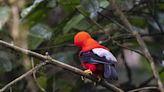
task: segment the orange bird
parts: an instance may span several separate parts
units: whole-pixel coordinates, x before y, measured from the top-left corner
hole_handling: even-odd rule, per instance
[[[109,50],[108,48],[101,45],[90,36],[89,33],[85,32],[79,32],[75,35],[74,39],[74,43],[76,46],[81,47],[81,50],[79,54],[79,57],[83,67],[85,70],[83,71],[87,74],[92,74],[92,73],[96,74],[99,77],[101,78],[102,77],[106,79],[107,81],[114,80],[118,80],[118,76],[116,71],[115,66],[117,64],[117,60],[116,59]]]

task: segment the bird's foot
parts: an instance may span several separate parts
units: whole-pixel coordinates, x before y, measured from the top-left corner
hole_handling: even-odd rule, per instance
[[[99,76],[97,76],[98,83],[99,82],[103,79]]]
[[[89,75],[93,74],[91,70],[89,69],[85,70],[84,69],[84,73],[88,75]],[[85,79],[84,76],[81,76],[81,78],[84,82]]]
[[[91,70],[89,69],[85,70],[84,69],[84,73],[89,75],[93,74]]]
[[[93,82],[93,85],[96,86],[97,84],[97,82]]]
[[[85,81],[84,80],[86,79],[82,76],[81,75],[81,80]]]
[[[99,76],[97,76],[97,82],[93,82],[93,85],[96,86],[98,82],[99,82],[103,79]]]

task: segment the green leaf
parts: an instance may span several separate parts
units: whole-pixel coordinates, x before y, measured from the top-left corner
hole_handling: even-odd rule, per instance
[[[100,7],[106,8],[109,4],[110,3],[106,0],[101,0],[100,3]]]
[[[135,26],[143,28],[146,26],[146,19],[141,17],[135,16],[130,16],[129,19],[130,23]]]
[[[47,80],[48,80],[46,76],[39,76],[41,77],[37,78],[37,80],[40,86],[45,89],[47,85]]]
[[[33,26],[29,32],[28,37],[28,46],[30,49],[34,49],[38,47],[44,40],[46,40],[50,39],[52,34],[51,29],[47,26],[43,24],[38,24],[34,26]]]
[[[41,2],[36,4],[35,7],[32,8],[28,14],[24,16],[21,20],[21,22],[29,26],[30,27],[34,26],[34,25],[43,20],[46,16],[48,11],[50,10],[47,6],[48,1],[45,0]]]
[[[54,45],[57,45],[62,44],[66,42],[71,40],[72,38],[73,40],[74,34],[65,34],[63,35],[59,35],[57,38],[56,36],[53,42],[56,44]]]
[[[61,52],[55,53],[51,56],[54,58],[65,63],[69,63],[69,61],[73,61],[73,57],[71,56],[76,52],[74,51],[64,51],[66,52]]]
[[[10,16],[10,11],[9,7],[5,6],[2,7],[1,5],[0,10],[0,29],[2,29],[3,25],[7,22]]]
[[[80,4],[80,0],[59,0],[59,4],[63,6],[66,13],[70,13],[76,9],[76,6]]]
[[[164,82],[164,73],[163,71],[160,75],[161,80]]]
[[[82,20],[75,26],[74,27],[75,29],[80,30],[87,30],[93,25],[89,24],[86,20]]]
[[[29,14],[32,10],[34,8],[41,2],[44,0],[35,0],[33,4],[30,6],[24,9],[23,10],[21,13],[21,17],[24,17]]]
[[[80,7],[86,12],[90,13],[90,18],[93,18],[97,16],[97,12],[99,11],[100,7],[100,2],[97,0],[81,0]]]
[[[56,83],[56,87],[60,89],[61,89],[62,92],[70,92],[72,87],[72,85],[71,85],[67,82],[61,79],[56,80],[54,82]]]
[[[31,11],[33,7],[29,6],[31,7],[28,7],[22,10],[21,15],[22,18],[26,16],[26,14],[27,16],[30,11]]]
[[[48,7],[51,7],[52,8],[56,6],[57,2],[57,0],[50,0],[48,3]]]
[[[70,18],[70,22],[69,20],[68,22],[64,27],[63,29],[64,33],[65,34],[66,34],[74,27],[83,19],[84,19],[84,16],[80,14],[75,16],[71,19]]]
[[[143,70],[148,71],[146,72],[151,73],[151,69],[150,65],[146,59],[144,58],[146,57],[141,57],[141,61],[140,59],[142,66]]]
[[[158,6],[160,10],[164,10],[164,3],[158,3],[157,6]]]

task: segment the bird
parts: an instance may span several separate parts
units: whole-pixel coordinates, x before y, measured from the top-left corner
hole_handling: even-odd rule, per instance
[[[117,60],[114,56],[109,50],[108,48],[104,46],[99,44],[96,40],[93,39],[89,33],[84,31],[79,31],[74,37],[74,45],[81,48],[81,51],[79,53],[79,58],[82,65],[84,69],[84,73],[87,74],[91,75],[94,74],[101,80],[103,78],[107,80],[108,81],[114,80],[118,80],[118,75],[116,69]]]

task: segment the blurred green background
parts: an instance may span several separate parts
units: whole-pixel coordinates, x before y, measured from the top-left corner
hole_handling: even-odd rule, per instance
[[[114,15],[115,11],[111,9],[110,3],[106,0],[0,0],[0,39],[16,45],[33,51],[42,54],[48,52],[51,57],[60,61],[76,67],[82,69],[78,56],[80,48],[73,46],[73,38],[76,33],[80,31],[86,31],[90,33],[95,40],[99,41],[103,45],[109,48],[113,54],[117,57],[119,64],[118,62],[117,70],[119,74],[119,80],[112,83],[115,85],[125,90],[130,90],[142,86],[157,85],[153,79],[150,81],[143,84],[143,82],[149,79],[152,75],[150,66],[145,57],[131,50],[140,51],[140,47],[137,42],[135,38],[129,33],[125,27],[121,22],[119,18]],[[160,77],[164,83],[164,64],[162,67],[162,60],[164,60],[164,0],[116,0],[119,6],[134,28],[135,30],[139,32],[146,43],[151,54],[159,71],[161,70]],[[51,65],[46,65],[39,70],[35,73],[36,79],[31,75],[10,87],[6,92],[12,91],[13,92],[74,92],[110,92],[109,90],[101,86],[94,86],[92,82],[88,81],[82,81],[79,75],[75,75],[69,71],[62,69],[59,67]],[[41,60],[23,55],[22,54],[11,49],[0,45],[0,88],[1,88],[11,81],[18,77],[27,71],[32,68],[32,64],[36,65],[42,62]],[[130,50],[123,48],[124,46],[130,49]],[[152,92],[158,91],[156,90],[152,90]],[[45,90],[41,90],[40,87],[43,89]]]

